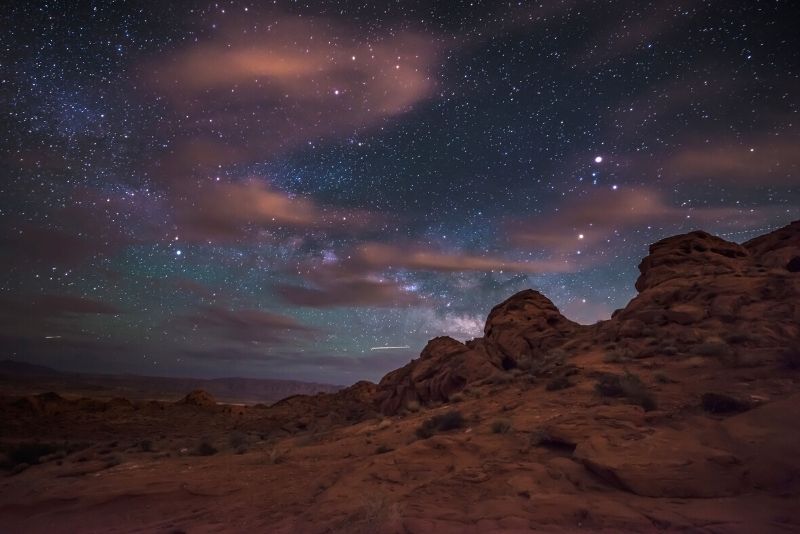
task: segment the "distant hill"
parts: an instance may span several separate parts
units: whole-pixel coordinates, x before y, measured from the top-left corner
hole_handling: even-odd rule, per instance
[[[51,376],[61,374],[60,372],[49,367],[13,360],[8,359],[0,361],[0,375],[27,376]]]
[[[127,397],[133,399],[157,398],[162,399],[176,399],[195,389],[202,389],[224,402],[271,403],[293,395],[313,395],[317,393],[331,393],[340,390],[340,386],[299,381],[232,377],[209,379],[174,377],[77,373],[66,373],[44,366],[13,360],[1,360],[0,365],[0,388],[8,393],[35,393],[45,391],[56,391],[63,394],[84,394]]]

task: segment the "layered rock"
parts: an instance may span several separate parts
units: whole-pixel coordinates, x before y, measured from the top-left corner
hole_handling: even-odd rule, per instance
[[[563,343],[569,336],[574,334],[580,329],[580,325],[564,317],[557,308],[547,297],[536,291],[528,289],[514,295],[493,308],[489,314],[484,330],[485,340],[499,349],[504,356],[503,367],[507,369],[515,367],[521,359],[535,358],[539,354]]]
[[[793,273],[800,272],[800,221],[795,221],[789,225],[764,235],[745,242],[742,246],[747,249],[758,266],[777,269],[784,269]]]
[[[536,291],[528,289],[517,293],[491,310],[484,329],[485,337],[470,341],[465,344],[448,337],[439,337],[430,341],[422,352],[420,358],[386,375],[380,382],[377,403],[384,414],[393,414],[415,402],[422,404],[447,401],[452,395],[471,383],[490,377],[495,373],[516,368],[524,361],[528,362],[545,356],[548,350],[561,344],[581,326],[565,318],[551,301]]]
[[[800,223],[793,223],[786,227],[741,245],[698,231],[665,239],[650,246],[650,253],[639,265],[641,275],[635,284],[640,294],[601,328],[607,340],[623,341],[627,338],[652,337],[656,331],[661,338],[674,339],[689,345],[712,342],[752,348],[777,348],[785,346],[786,340],[797,336],[800,317],[800,279],[789,267],[795,256],[800,254]],[[722,346],[721,351],[731,351]]]
[[[463,389],[467,383],[491,375],[497,368],[497,362],[493,362],[483,353],[474,350],[450,337],[437,337],[428,342],[419,359],[414,360],[405,366],[389,373],[379,383],[378,405],[383,413],[392,414],[414,402],[424,403],[448,400],[452,394]]]

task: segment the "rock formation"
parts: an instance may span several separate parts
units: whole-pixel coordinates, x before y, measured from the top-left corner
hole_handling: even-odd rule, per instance
[[[187,394],[184,398],[179,401],[179,404],[198,407],[209,407],[216,406],[217,404],[216,400],[208,393],[202,390],[194,390]]]
[[[195,531],[209,516],[224,523],[269,532],[428,532],[577,531],[800,532],[800,426],[796,425],[800,391],[800,222],[739,245],[699,231],[657,241],[641,262],[637,296],[608,320],[581,326],[564,317],[550,300],[533,290],[521,291],[490,310],[482,337],[462,343],[446,336],[430,340],[418,358],[384,376],[378,384],[362,382],[336,392],[291,396],[271,406],[197,409],[216,405],[209,394],[197,390],[178,403],[92,402],[49,394],[0,401],[0,426],[10,440],[0,452],[0,464],[12,468],[0,492],[0,521],[15,532],[51,529],[53,516],[65,530],[86,530],[86,520],[96,518],[91,530],[103,531],[99,513],[118,521],[121,504],[138,507],[135,528]],[[84,452],[50,454],[47,447],[58,446],[65,437],[97,444]],[[177,449],[190,436],[203,438],[204,449]],[[125,442],[121,467],[109,451],[116,441]],[[42,437],[44,442],[19,445],[21,435]],[[76,479],[90,467],[103,475]],[[186,509],[211,510],[211,515],[186,514]],[[208,450],[209,456],[193,457],[191,450]],[[32,493],[36,477],[48,482]]]

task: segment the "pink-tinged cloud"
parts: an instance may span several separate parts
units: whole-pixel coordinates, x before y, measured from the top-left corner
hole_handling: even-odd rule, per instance
[[[696,143],[689,148],[680,151],[668,158],[663,165],[663,177],[670,181],[697,180],[712,180],[716,183],[740,184],[749,186],[758,185],[785,185],[800,184],[800,138],[791,138],[772,136],[763,136],[753,140],[711,145]]]
[[[526,249],[559,254],[573,253],[579,250],[588,251],[619,233],[649,227],[666,227],[691,222],[698,228],[721,224],[734,228],[756,227],[767,220],[770,208],[764,208],[756,212],[737,208],[676,206],[668,202],[660,192],[647,188],[629,189],[623,188],[618,190],[594,190],[585,196],[571,199],[558,206],[556,211],[524,221],[515,221],[509,225],[513,242]]]
[[[374,243],[366,243],[357,248],[353,255],[353,262],[371,268],[381,270],[390,268],[426,271],[458,272],[465,271],[499,271],[525,273],[572,272],[576,266],[563,260],[544,260],[514,261],[492,256],[483,256],[461,253],[450,253],[414,245],[405,246]]]
[[[202,241],[218,241],[242,237],[250,230],[310,229],[332,232],[355,232],[376,221],[378,217],[363,210],[351,210],[322,206],[310,199],[285,193],[271,188],[262,181],[252,180],[247,182],[232,184],[213,184],[197,191],[192,196],[178,202],[176,218],[184,238]]]
[[[256,309],[230,309],[219,306],[198,306],[194,312],[175,319],[174,324],[198,336],[202,336],[215,340],[235,341],[241,343],[265,343],[285,341],[294,337],[312,337],[318,330],[302,323],[291,317]]]
[[[298,306],[321,308],[354,306],[363,307],[397,307],[418,304],[422,300],[416,295],[406,291],[398,284],[391,281],[379,280],[366,276],[353,276],[341,277],[330,271],[330,277],[322,276],[314,276],[310,286],[303,286],[283,284],[276,285],[274,291],[288,303]]]
[[[142,73],[151,88],[167,98],[176,114],[164,123],[181,142],[167,153],[160,164],[162,175],[174,180],[200,169],[210,171],[215,166],[259,160],[327,139],[350,137],[365,129],[384,125],[386,119],[404,113],[434,94],[441,46],[430,36],[404,31],[388,33],[380,38],[369,38],[356,26],[339,21],[288,16],[254,16],[249,19],[232,19],[215,31],[214,36],[148,62],[142,66]]]

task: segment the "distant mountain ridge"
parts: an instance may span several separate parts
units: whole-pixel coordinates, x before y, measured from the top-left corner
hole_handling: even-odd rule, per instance
[[[222,400],[249,402],[273,402],[295,395],[313,395],[319,393],[334,393],[343,388],[336,385],[289,380],[228,377],[210,379],[135,375],[122,375],[63,372],[50,367],[9,359],[0,361],[0,385],[12,387],[17,384],[19,388],[49,390],[64,392],[71,390],[83,391],[90,390],[95,394],[105,392],[109,395],[116,395],[134,398],[182,397],[188,390],[201,389]]]

